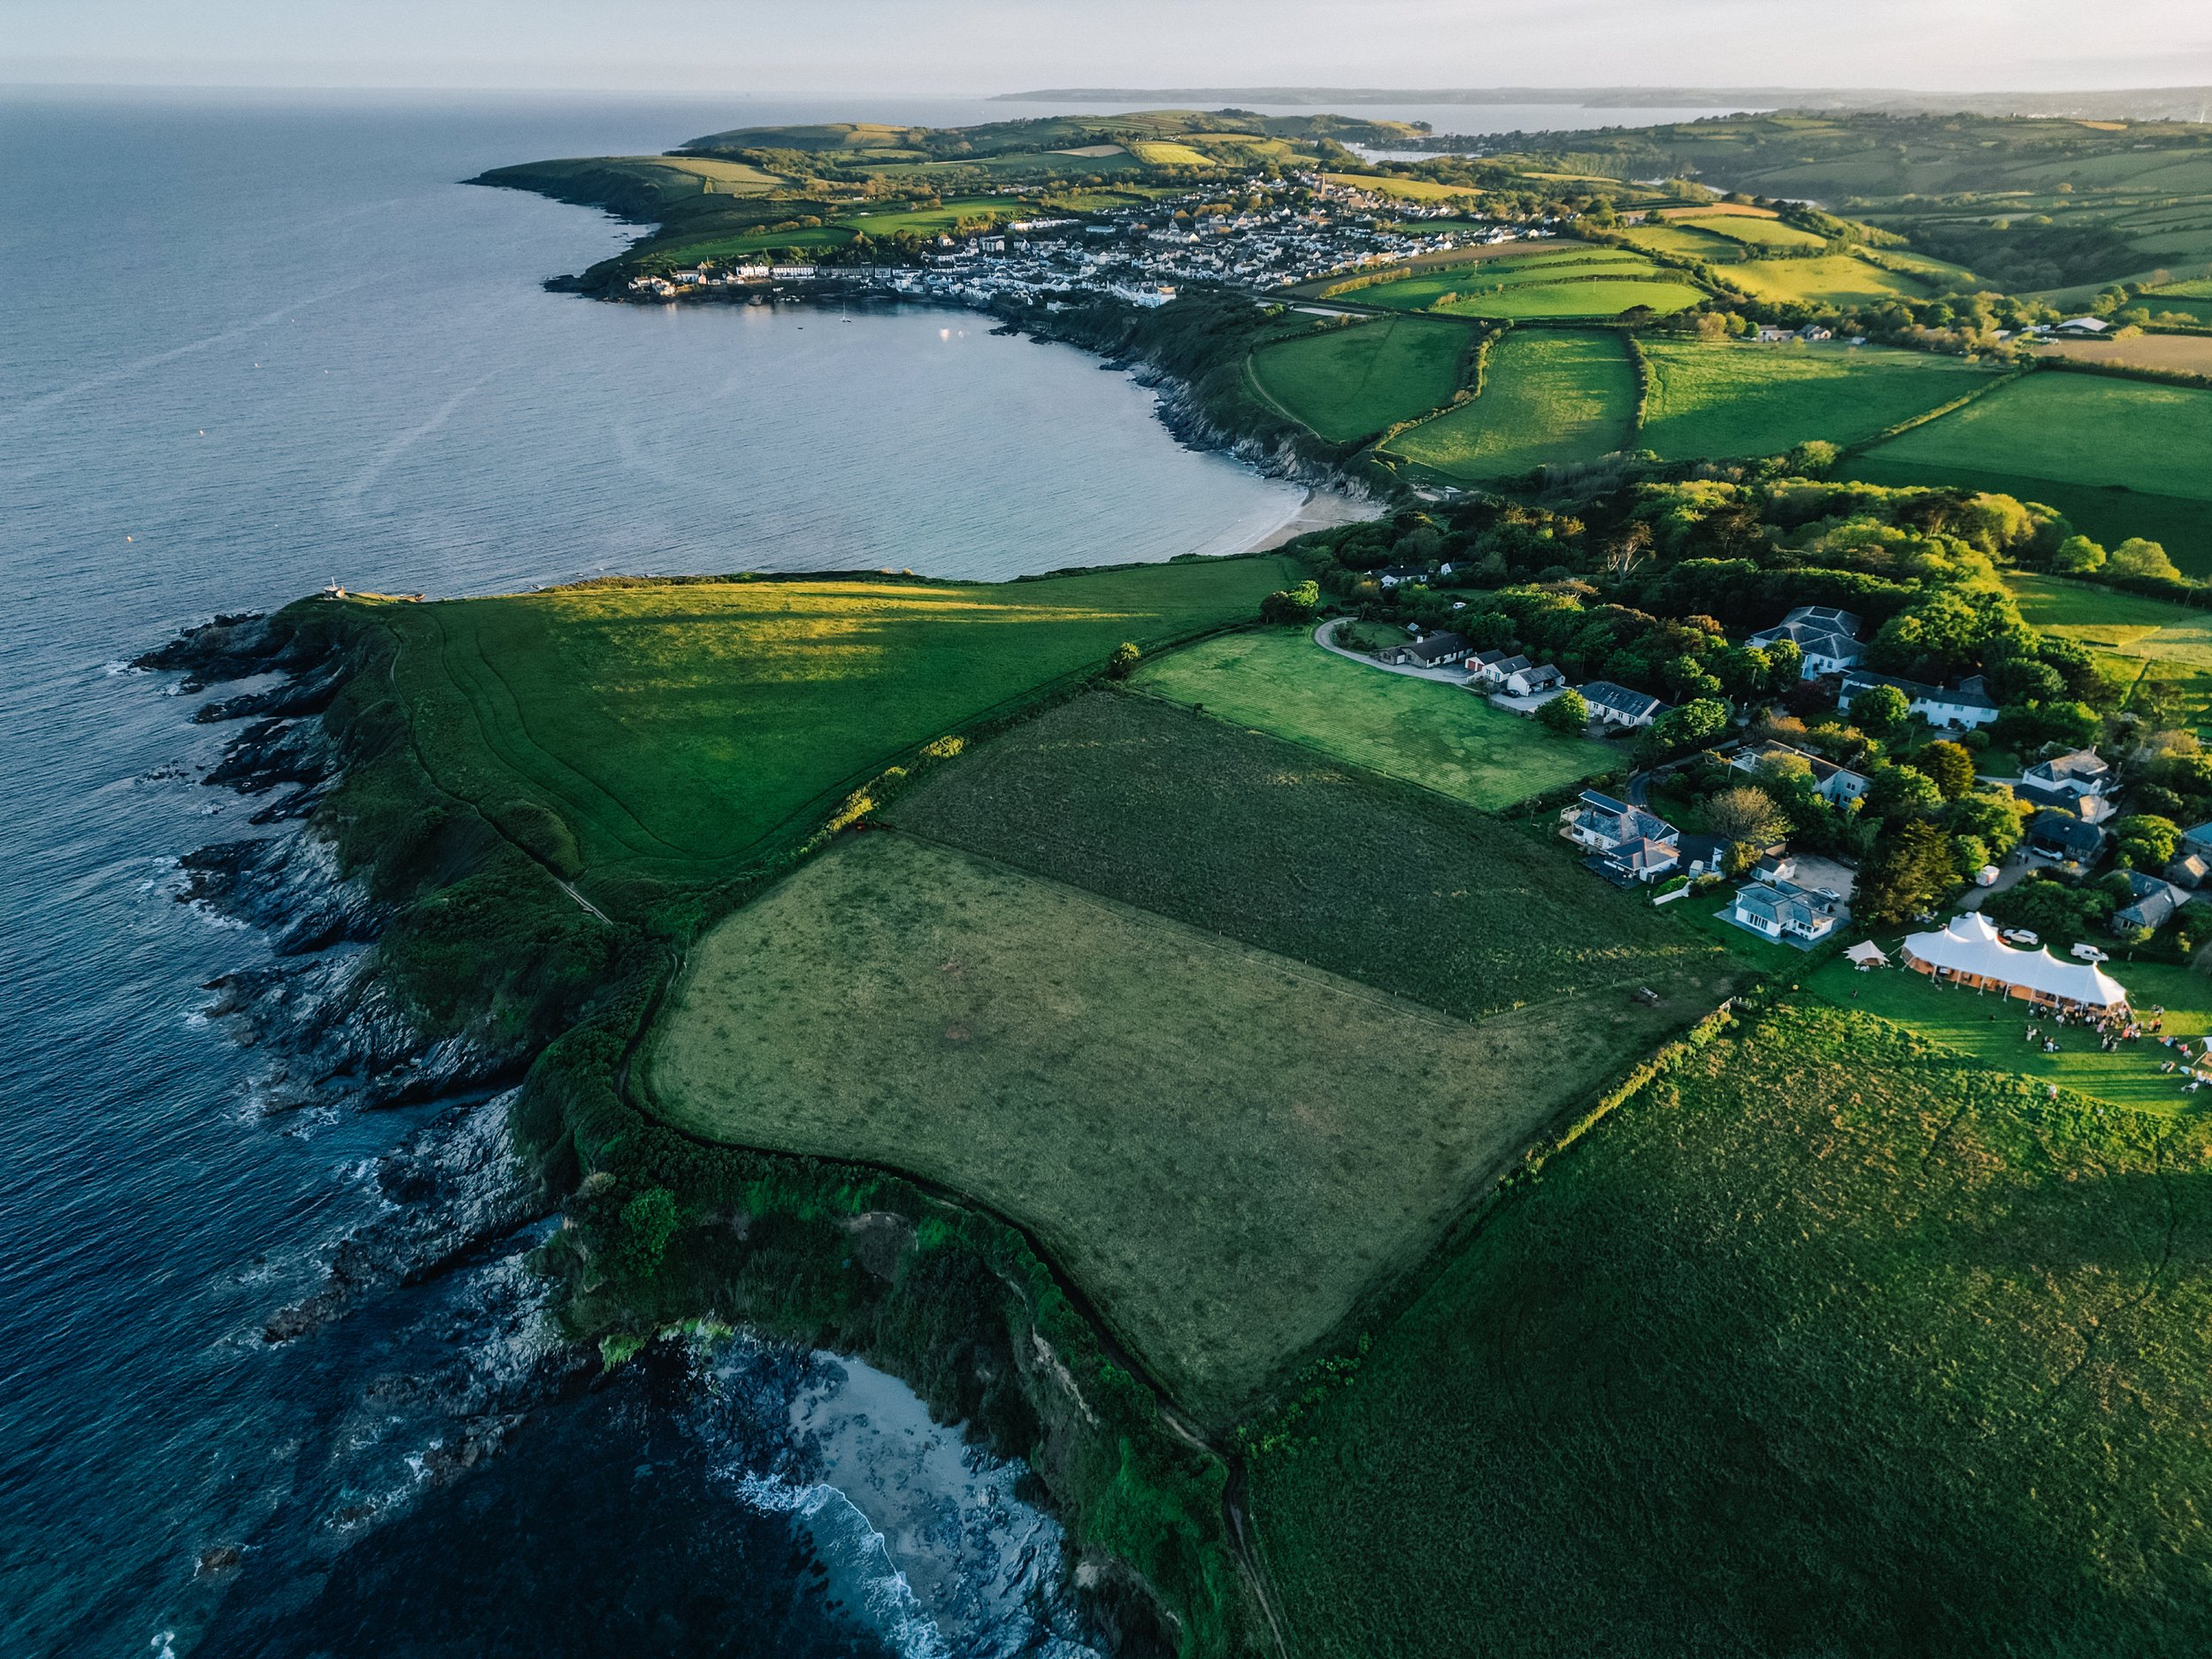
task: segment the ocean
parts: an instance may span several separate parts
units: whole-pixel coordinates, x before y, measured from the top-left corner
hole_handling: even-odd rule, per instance
[[[180,854],[243,832],[244,805],[197,782],[231,730],[189,723],[198,700],[127,662],[213,613],[273,607],[326,582],[450,596],[621,572],[895,567],[969,578],[1249,546],[1296,511],[1302,492],[1170,438],[1146,389],[1071,349],[1001,336],[961,312],[621,308],[543,292],[541,280],[603,258],[631,233],[595,212],[457,181],[491,165],[550,156],[655,150],[729,124],[855,116],[937,123],[1004,118],[1010,106],[945,100],[812,101],[50,92],[0,91],[0,737],[9,796],[0,879],[0,1101],[12,1139],[0,1165],[0,1647],[18,1655],[723,1654],[1085,1655],[1059,1579],[1058,1533],[998,1465],[868,1367],[720,1336],[586,1389],[541,1327],[541,1293],[519,1265],[529,1233],[427,1285],[383,1294],[298,1342],[265,1344],[263,1321],[317,1286],[334,1242],[379,1213],[376,1165],[432,1111],[267,1110],[254,1056],[206,1014],[211,979],[268,959],[265,941],[177,901]]]

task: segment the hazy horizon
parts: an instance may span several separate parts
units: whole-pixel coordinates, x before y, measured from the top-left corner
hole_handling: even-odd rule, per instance
[[[1197,12],[1168,0],[1131,0],[1107,17],[1064,0],[855,0],[833,11],[669,0],[644,20],[582,0],[491,0],[465,9],[428,0],[340,0],[309,10],[269,0],[208,0],[187,9],[150,0],[0,0],[0,84],[579,92],[985,96],[1048,87],[1674,88],[2058,92],[2188,86],[2212,81],[2212,13],[2180,0],[2158,0],[2099,19],[2085,45],[2078,10],[2051,0],[1970,0],[1932,9],[1908,0],[1370,0],[1349,22],[1343,4],[1226,0]]]

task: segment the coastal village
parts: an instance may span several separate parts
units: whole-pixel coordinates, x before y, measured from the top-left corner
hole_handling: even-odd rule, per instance
[[[1559,227],[1548,219],[1525,224],[1469,219],[1455,211],[1394,204],[1312,173],[1267,178],[1074,216],[1041,212],[974,235],[939,234],[910,263],[772,263],[711,259],[664,274],[648,272],[630,278],[626,291],[634,297],[672,299],[693,296],[766,299],[787,285],[988,309],[1000,300],[1056,304],[1076,294],[1100,292],[1146,308],[1168,303],[1186,283],[1225,284],[1260,293],[1405,261],[1413,257],[1555,234]],[[1225,194],[1252,202],[1279,197],[1288,183],[1308,204],[1222,212],[1193,212]]]

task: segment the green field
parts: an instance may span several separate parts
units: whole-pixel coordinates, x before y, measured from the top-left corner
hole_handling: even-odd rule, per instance
[[[1263,1557],[1303,1659],[1576,1659],[1587,1655],[2186,1655],[2212,1646],[2212,1543],[2196,1495],[2212,1488],[2212,1144],[2207,1123],[2065,1099],[1919,1042],[1900,1027],[1805,1001],[1692,1054],[1624,1104],[1504,1202],[1404,1316],[1379,1333],[1354,1378],[1251,1464],[1250,1506]]]
[[[1895,297],[1927,298],[1927,288],[1909,276],[1881,268],[1846,253],[1816,257],[1749,261],[1728,269],[1725,280],[1757,298],[1783,303],[1800,302],[1845,306],[1878,303]]]
[[[1476,1019],[1597,985],[1720,973],[1718,951],[1677,926],[1671,914],[1601,887],[1558,848],[1456,803],[1383,784],[1301,747],[1145,696],[1098,693],[1056,709],[928,777],[889,807],[895,826],[1329,970],[1463,1018]],[[1418,895],[1423,949],[1408,949],[1407,901]]]
[[[1921,482],[1945,477],[2046,503],[2066,513],[2083,531],[2109,544],[2134,534],[2160,540],[2183,568],[2202,572],[2212,566],[2212,392],[2075,372],[2047,372],[2030,375],[1962,409],[1873,448],[1859,459],[1854,472],[1872,481]]]
[[[1700,215],[1690,221],[1698,230],[1764,250],[1786,250],[1804,253],[1824,246],[1822,237],[1767,216],[1722,213]]]
[[[1555,739],[1534,723],[1499,710],[1459,687],[1390,672],[1328,653],[1299,632],[1271,631],[1219,637],[1145,664],[1134,678],[1138,689],[1175,703],[1202,704],[1210,714],[1490,810],[1607,769],[1615,763],[1613,752],[1586,741]]]
[[[1839,958],[1815,972],[1806,987],[1840,1007],[1891,1019],[1993,1070],[2018,1073],[2039,1084],[2053,1084],[2117,1106],[2170,1111],[2189,1110],[2204,1096],[2184,1094],[2185,1078],[2161,1073],[2160,1066],[2172,1056],[2153,1038],[2108,1054],[2101,1051],[2096,1033],[2079,1027],[2055,1027],[2032,1018],[2019,1002],[1935,982],[1901,967],[1862,972]],[[2141,1010],[2164,1007],[2164,1035],[2197,1039],[2212,1031],[2212,981],[2193,970],[2175,965],[2115,960],[2105,970],[2128,989],[2131,1004]],[[2031,1023],[2061,1045],[2061,1052],[2048,1056],[2023,1036]],[[2046,938],[2055,955],[2064,958],[2063,941]],[[2126,951],[2108,939],[2097,941],[2124,958]]]
[[[1708,295],[1684,277],[1669,275],[1647,279],[1594,278],[1586,280],[1506,286],[1495,291],[1468,291],[1456,299],[1441,300],[1432,308],[1442,314],[1503,319],[1607,319],[1640,306],[1666,316],[1701,303]]]
[[[1627,250],[1578,245],[1571,248],[1435,265],[1415,274],[1350,290],[1342,296],[1353,303],[1399,311],[1424,311],[1451,296],[1526,285],[1594,279],[1603,276],[1658,276],[1661,268]]]
[[[1693,225],[1654,224],[1629,227],[1622,233],[1624,238],[1638,249],[1715,264],[1732,264],[1743,258],[1743,248],[1726,237],[1708,234]]]
[[[1703,456],[1756,456],[1779,454],[1798,442],[1816,439],[1843,444],[1863,441],[1901,421],[1937,407],[1986,381],[1986,372],[1927,353],[1833,345],[1767,345],[1651,342],[1643,344],[1652,378],[1640,443],[1669,459]]]
[[[1592,460],[1632,445],[1635,381],[1621,342],[1611,333],[1525,330],[1509,333],[1491,349],[1480,396],[1465,405],[1391,439],[1386,452],[1446,479],[1464,481],[1517,475],[1541,465]]]
[[[1209,1422],[1224,1422],[1333,1334],[1356,1303],[1432,1247],[1452,1218],[1532,1135],[1693,1007],[1647,1010],[1612,989],[1465,1024],[1279,956],[914,838],[885,833],[849,840],[718,926],[696,948],[640,1068],[657,1114],[686,1132],[744,1144],[887,1164],[979,1197],[1028,1226],[1178,1399]]]
[[[2087,583],[2017,573],[2006,579],[2024,619],[2039,631],[2077,640],[2098,652],[2101,663],[2118,679],[2133,683],[2123,709],[2143,708],[2154,692],[2201,735],[2212,734],[2212,614]]]
[[[697,880],[811,832],[846,793],[912,749],[1059,677],[1097,666],[1122,639],[1159,644],[1254,612],[1262,595],[1299,575],[1288,561],[1268,557],[1187,562],[999,585],[859,580],[616,581],[499,598],[379,607],[374,614],[400,644],[395,675],[436,784],[495,818],[518,800],[557,814],[580,851],[585,887],[622,867]]]
[[[1471,332],[1463,325],[1405,315],[1336,329],[1270,346],[1251,357],[1251,376],[1264,400],[1330,442],[1355,441],[1446,403],[1458,386],[1460,364],[1471,344]]]

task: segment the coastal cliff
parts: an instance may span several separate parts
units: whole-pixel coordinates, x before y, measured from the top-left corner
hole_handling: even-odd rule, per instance
[[[1261,1594],[1232,1534],[1229,1463],[1175,1416],[1017,1225],[890,1171],[690,1141],[658,1125],[628,1092],[628,1063],[690,938],[820,842],[709,892],[638,891],[601,910],[577,897],[526,815],[481,810],[441,786],[389,671],[396,644],[373,605],[319,598],[266,617],[222,618],[140,660],[199,689],[243,684],[196,718],[247,722],[205,780],[270,803],[254,816],[268,834],[202,849],[183,860],[183,898],[265,931],[276,960],[211,980],[210,1012],[266,1059],[257,1093],[264,1111],[451,1102],[380,1163],[373,1178],[389,1209],[334,1245],[321,1288],[268,1317],[264,1340],[287,1342],[343,1316],[379,1290],[421,1281],[557,1213],[559,1222],[530,1257],[574,1355],[612,1364],[702,1318],[862,1357],[907,1381],[937,1416],[1031,1467],[1038,1494],[1064,1517],[1085,1613],[1118,1654],[1227,1655],[1266,1650]],[[488,1421],[471,1449],[492,1454],[505,1430]],[[566,1361],[541,1368],[549,1387],[574,1372]]]

